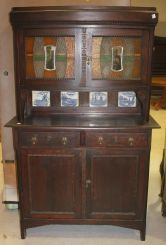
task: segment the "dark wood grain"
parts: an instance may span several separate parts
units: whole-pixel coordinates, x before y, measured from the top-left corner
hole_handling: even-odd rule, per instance
[[[88,192],[87,205],[87,215],[92,218],[105,219],[103,218],[122,219],[142,219],[143,215],[142,210],[145,204],[145,198],[146,192],[142,190],[142,185],[146,185],[141,181],[146,181],[144,175],[145,171],[140,172],[140,170],[146,168],[145,162],[148,157],[148,152],[144,153],[140,151],[121,150],[101,149],[93,149],[87,151],[87,174],[91,181]]]
[[[81,207],[81,188],[80,184],[81,176],[80,174],[81,170],[81,155],[79,150],[45,150],[44,153],[41,149],[29,150],[21,149],[21,160],[23,164],[20,166],[21,168],[23,179],[23,201],[24,217],[49,218],[64,218],[76,218],[80,217]]]
[[[16,105],[17,111],[16,116],[5,125],[13,129],[13,139],[16,159],[19,200],[21,238],[26,238],[26,229],[37,226],[52,224],[90,224],[113,225],[139,230],[141,240],[145,240],[149,165],[149,160],[151,144],[151,133],[153,128],[159,128],[159,126],[149,114],[151,79],[151,61],[154,29],[159,17],[155,8],[111,7],[87,7],[83,6],[67,7],[43,7],[13,8],[10,14],[10,19],[14,34],[15,85],[16,93]],[[122,39],[129,38],[139,39],[139,51],[133,54],[140,57],[140,70],[138,77],[129,79],[115,79],[109,78],[93,79],[92,54],[92,45],[94,37],[118,37]],[[74,55],[75,71],[71,79],[61,78],[27,76],[27,56],[32,58],[33,54],[26,51],[26,38],[32,39],[36,37],[40,37],[53,39],[59,37],[73,37],[75,48]],[[50,107],[32,106],[32,90],[50,91]],[[74,91],[79,92],[79,107],[61,107],[61,91]],[[121,108],[118,104],[118,95],[119,91],[134,91],[136,96],[136,106]],[[93,107],[89,105],[89,92],[103,92],[108,92],[108,102],[106,107]]]
[[[76,114],[96,114],[109,115],[113,117],[133,115],[142,117],[143,121],[149,120],[149,110],[151,79],[151,62],[148,62],[151,58],[153,42],[153,31],[158,19],[158,15],[155,8],[102,7],[78,7],[45,7],[13,8],[10,14],[10,18],[14,33],[15,70],[17,116],[19,121],[23,122],[26,117],[39,115]],[[142,46],[141,61],[141,70],[140,79],[136,80],[128,79],[124,80],[102,79],[92,79],[92,66],[87,61],[87,57],[92,57],[92,39],[96,36],[107,37],[112,36],[141,38]],[[26,77],[25,47],[24,40],[25,37],[39,37],[73,36],[75,40],[75,74],[73,79],[33,78]],[[80,92],[79,106],[75,108],[65,108],[60,106],[60,97],[54,97],[55,94],[63,90],[71,90]],[[32,107],[32,90],[47,90],[51,92],[51,107]],[[89,96],[86,94],[91,91],[108,91],[108,106],[103,108],[93,108],[89,106]],[[135,108],[120,108],[117,104],[118,91],[129,91],[127,90],[136,92],[137,102]]]

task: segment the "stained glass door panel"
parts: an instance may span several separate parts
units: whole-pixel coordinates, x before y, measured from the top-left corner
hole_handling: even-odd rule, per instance
[[[100,36],[92,37],[92,59],[91,64],[92,68],[92,79],[97,80],[141,80],[141,58],[142,42],[141,38],[137,37],[112,37],[106,36],[102,37]]]
[[[59,79],[75,79],[75,37],[71,36],[61,37],[25,37],[25,51],[26,73],[26,79],[34,78],[38,79],[39,78],[48,79],[46,78]]]

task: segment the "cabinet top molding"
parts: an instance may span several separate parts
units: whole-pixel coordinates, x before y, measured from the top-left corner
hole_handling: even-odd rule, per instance
[[[155,7],[126,7],[94,6],[61,6],[51,7],[53,6],[47,7],[43,6],[41,7],[16,7],[12,8],[10,15],[10,20],[13,26],[17,25],[19,26],[33,24],[37,25],[39,22],[46,25],[50,23],[56,24],[61,23],[73,24],[77,23],[84,24],[94,24],[100,22],[101,25],[102,21],[105,24],[117,24],[121,23],[133,25],[140,24],[152,25],[153,26],[157,24],[158,18],[158,14]]]

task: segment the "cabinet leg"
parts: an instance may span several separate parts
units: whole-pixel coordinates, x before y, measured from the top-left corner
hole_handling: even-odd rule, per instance
[[[163,200],[162,203],[162,209],[161,210],[163,218],[164,217],[166,217],[166,206]]]
[[[21,235],[21,239],[25,239],[26,237],[26,229],[22,224],[20,228]]]
[[[140,231],[140,239],[141,241],[145,241],[146,229],[145,228],[141,230]]]

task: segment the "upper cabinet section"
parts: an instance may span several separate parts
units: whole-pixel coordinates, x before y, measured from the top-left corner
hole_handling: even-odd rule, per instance
[[[109,7],[29,7],[27,8],[13,8],[10,18],[15,34],[15,41],[16,64],[23,69],[17,69],[17,82],[26,84],[27,80],[29,85],[34,80],[38,80],[41,82],[47,80],[47,85],[52,84],[51,80],[57,81],[57,85],[64,87],[68,85],[86,87],[102,87],[106,85],[110,85],[110,81],[142,81],[146,83],[146,76],[148,72],[148,63],[149,47],[145,47],[147,43],[151,41],[150,33],[152,32],[154,27],[157,22],[158,16],[154,8]]]
[[[154,29],[158,19],[158,15],[155,8],[127,7],[65,7],[35,7],[13,8],[10,14],[10,20],[13,28],[14,38],[14,48],[15,70],[16,94],[17,116],[19,121],[23,122],[25,118],[36,116],[72,115],[95,116],[100,116],[102,115],[115,117],[132,116],[140,117],[144,121],[149,119],[149,109],[151,78],[151,61]]]

